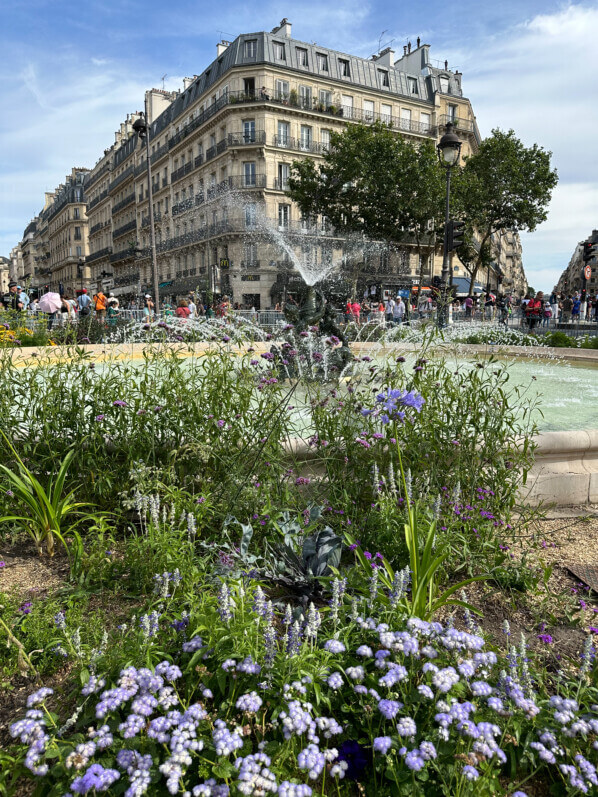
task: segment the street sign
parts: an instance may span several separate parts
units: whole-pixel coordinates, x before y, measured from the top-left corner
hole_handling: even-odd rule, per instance
[[[591,279],[591,275],[592,271],[591,266],[587,265],[584,269],[584,276],[585,280],[589,281]]]
[[[227,258],[221,258],[220,261],[220,268],[223,269],[228,269],[229,267],[229,259]]]

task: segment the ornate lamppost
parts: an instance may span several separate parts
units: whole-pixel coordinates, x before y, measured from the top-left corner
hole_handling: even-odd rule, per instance
[[[437,146],[439,161],[446,171],[446,188],[445,221],[443,248],[443,260],[441,277],[442,289],[441,326],[444,326],[447,313],[446,302],[447,295],[446,290],[449,276],[450,264],[449,254],[450,250],[450,200],[451,168],[458,164],[462,143],[454,131],[452,122],[447,122],[446,131],[440,140]]]
[[[159,283],[156,244],[153,203],[153,193],[149,136],[148,109],[148,101],[146,95],[144,114],[135,121],[132,128],[137,132],[141,141],[145,140],[148,190],[149,216],[152,268],[154,285],[155,301],[155,315],[159,313],[160,306],[159,293]]]

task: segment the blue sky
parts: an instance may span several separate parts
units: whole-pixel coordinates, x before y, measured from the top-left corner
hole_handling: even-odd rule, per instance
[[[390,42],[400,52],[407,41],[419,36],[432,47],[431,56],[463,71],[463,92],[470,97],[483,136],[494,127],[513,128],[526,145],[536,142],[551,150],[561,180],[551,203],[549,220],[531,235],[523,234],[525,269],[534,288],[550,289],[569,260],[576,243],[598,225],[598,158],[597,153],[598,105],[596,99],[598,3],[564,3],[523,0],[442,2],[438,0],[405,4],[363,0],[267,2],[258,5],[232,0],[222,6],[201,2],[150,0],[85,0],[80,4],[59,0],[19,0],[10,10],[6,1],[0,13],[0,254],[7,255],[43,202],[43,192],[58,185],[72,166],[91,166],[113,140],[114,132],[127,113],[142,108],[144,89],[160,85],[164,74],[166,88],[180,88],[183,76],[199,74],[215,56],[216,41],[246,32],[272,29],[285,15],[293,23],[293,37],[367,57]]]

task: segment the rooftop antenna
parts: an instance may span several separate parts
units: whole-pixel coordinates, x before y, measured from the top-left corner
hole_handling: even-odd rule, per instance
[[[381,42],[384,36],[384,34],[388,32],[388,29],[384,29],[386,30],[383,30],[379,37],[378,44],[378,52],[381,52]]]
[[[162,90],[166,89],[165,88],[165,79],[167,78],[167,74],[166,74],[161,77],[162,84]]]

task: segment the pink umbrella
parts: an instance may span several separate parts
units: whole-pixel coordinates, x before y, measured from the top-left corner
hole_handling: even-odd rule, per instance
[[[54,313],[61,309],[62,303],[60,295],[54,292],[48,292],[40,297],[39,302],[39,307],[42,312],[49,313]]]

